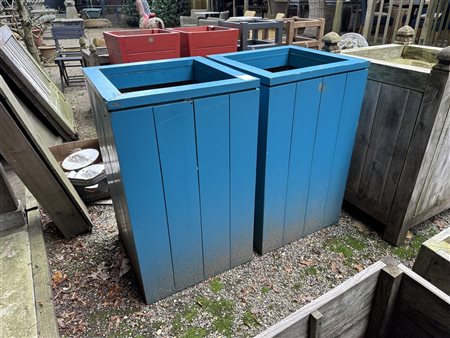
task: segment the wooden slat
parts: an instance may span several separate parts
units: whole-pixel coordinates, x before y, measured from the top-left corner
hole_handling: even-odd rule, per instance
[[[32,274],[33,274],[34,294],[36,310],[37,324],[37,329],[38,337],[42,338],[53,337],[59,337],[58,325],[56,319],[51,286],[50,268],[48,262],[46,249],[42,229],[39,205],[35,199],[27,189],[26,192],[26,203],[30,246]]]
[[[392,262],[380,272],[378,283],[376,288],[374,301],[372,305],[372,309],[370,314],[369,321],[365,337],[369,338],[382,337],[386,334],[393,312],[403,273],[401,269],[397,266],[398,264]]]
[[[375,10],[376,0],[367,0],[367,9],[364,24],[363,31],[363,35],[366,40],[370,40],[369,39],[371,33],[372,25],[372,20],[373,14]]]
[[[268,93],[268,113],[267,136],[265,167],[264,208],[255,211],[263,214],[263,224],[256,224],[257,227],[261,227],[263,232],[262,237],[262,243],[255,243],[256,248],[263,254],[282,246],[285,202],[288,177],[292,122],[295,100],[296,84],[292,83],[275,87],[271,87]]]
[[[230,213],[231,267],[245,263],[252,259],[253,255],[253,241],[255,201],[256,168],[257,154],[259,106],[258,104],[259,90],[254,90],[245,92],[234,93],[230,95],[230,187]]]
[[[54,221],[59,230],[67,237],[71,237],[91,229],[92,225],[87,209],[74,188],[65,175],[60,167],[38,135],[34,131],[33,126],[21,108],[18,102],[0,76],[0,93],[2,97],[1,112],[2,110],[0,127],[2,136],[0,147],[0,151],[17,174],[31,192],[35,195]]]
[[[385,181],[380,202],[380,208],[383,210],[388,210],[391,208],[395,193],[397,189],[399,178],[403,169],[405,159],[411,139],[420,106],[423,96],[421,92],[410,90],[404,90],[404,94],[406,99],[404,110],[400,128],[396,142],[395,147],[389,167],[386,168],[387,175]]]
[[[0,214],[8,212],[15,211],[18,207],[18,202],[12,189],[9,183],[2,165],[0,164]]]
[[[175,283],[176,289],[182,289],[193,285],[204,279],[204,269],[202,239],[202,231],[196,151],[194,117],[192,102],[187,101],[154,107],[155,121],[163,182],[172,253]]]
[[[405,97],[405,89],[400,87],[382,84],[380,95],[383,99],[378,102],[373,127],[375,131],[369,141],[369,146],[361,178],[361,184],[359,187],[359,193],[366,199],[375,205],[380,205],[382,196],[386,181],[387,176],[393,157],[404,114],[406,105],[407,95],[407,89]],[[389,120],[389,123],[384,122]]]
[[[374,37],[374,44],[377,44],[378,40],[378,36],[381,22],[384,5],[384,0],[380,0],[379,5],[379,9],[378,13],[376,13],[378,16]],[[386,22],[385,25],[389,23],[387,22]],[[386,19],[387,21],[387,18]]]
[[[409,336],[414,337],[447,337],[450,331],[450,322],[449,318],[450,310],[450,297],[430,283],[405,267],[401,265],[398,266],[403,270],[403,275],[392,317],[391,324],[387,336],[390,337]]]
[[[338,222],[341,210],[350,163],[361,107],[368,70],[352,72],[347,74],[347,78],[340,116],[339,126],[334,153],[332,169],[326,199],[326,205],[324,213],[324,220],[323,225],[330,224]]]
[[[347,189],[354,193],[358,193],[364,166],[370,140],[373,129],[373,125],[378,101],[379,101],[381,88],[381,83],[369,79],[366,86],[363,104],[361,110],[352,158],[347,183]]]
[[[333,24],[333,31],[339,34],[341,30],[342,11],[343,1],[344,0],[337,0],[335,10]]]
[[[206,279],[230,268],[230,183],[230,177],[229,170],[230,166],[229,111],[229,95],[199,99],[194,102],[198,165],[199,184],[203,235],[203,249],[205,273]]]
[[[392,15],[393,2],[392,0],[389,4],[388,11],[386,19],[386,23],[385,24],[383,36],[382,43],[384,45],[386,43],[388,31],[389,31],[391,15]]]
[[[286,198],[286,206],[284,220],[284,224],[283,243],[286,244],[294,241],[301,237],[304,231],[304,227],[312,160],[316,135],[313,131],[317,130],[317,120],[319,111],[321,94],[319,89],[323,80],[319,78],[300,82],[297,85],[293,125],[292,132],[289,168],[288,187]]]
[[[447,294],[450,295],[450,227],[425,242],[421,246],[412,270]]]
[[[337,337],[342,335],[348,337],[362,337],[366,330],[368,322],[368,318],[375,293],[375,290],[380,272],[387,264],[379,261],[315,300],[287,317],[257,336],[257,338],[274,337],[299,338],[308,337],[308,320],[311,313],[318,310],[323,316],[321,330],[322,337]]]
[[[405,0],[399,0],[399,2],[397,6],[397,11],[393,31],[393,36],[392,41],[395,41],[398,29],[400,28],[400,24],[403,13],[403,1]]]
[[[114,203],[120,232],[128,254],[131,258],[135,269],[141,280],[149,280],[143,286],[147,302],[153,302],[173,293],[175,289],[170,244],[163,187],[161,182],[161,173],[153,112],[151,107],[115,112],[111,114],[111,121],[105,120],[110,116],[106,111],[104,115],[101,111],[93,115],[97,118],[104,116],[105,122],[96,121],[97,128],[111,125],[111,129],[105,130],[101,129],[99,141],[104,162],[107,166],[109,185]],[[114,134],[115,148],[110,144],[113,130]],[[151,196],[151,203],[140,196]],[[120,162],[120,174],[116,163]],[[137,258],[137,251],[141,258],[140,262]],[[132,138],[128,131],[133,130]]]
[[[320,90],[322,91],[317,126],[309,189],[304,231],[303,235],[309,234],[318,230],[324,226],[324,217],[326,213],[326,198],[329,187],[330,178],[332,173],[333,159],[341,114],[342,104],[344,97],[346,78],[347,74],[340,74],[322,78],[324,79]]]
[[[413,39],[414,43],[416,41],[416,37],[418,32],[419,26],[421,19],[421,14],[426,0],[420,0],[420,3],[416,18],[416,22],[414,28],[414,32]]]
[[[412,12],[412,8],[414,3],[414,0],[410,0],[407,13],[407,17],[405,23],[406,25],[410,25],[410,21]]]
[[[7,78],[9,86],[14,86],[14,90],[23,91],[25,99],[30,108],[34,108],[59,134],[65,141],[75,140],[78,138],[74,126],[74,118],[72,108],[70,104],[56,86],[49,78],[39,65],[28,53],[23,46],[16,41],[10,29],[5,25],[0,28],[0,55],[1,75]]]

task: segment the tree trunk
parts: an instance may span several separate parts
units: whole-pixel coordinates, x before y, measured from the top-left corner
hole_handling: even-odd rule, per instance
[[[27,7],[26,9],[25,0],[15,0],[18,8],[18,12],[22,27],[23,33],[23,39],[27,49],[34,59],[40,64],[40,59],[38,50],[34,42],[32,30],[32,23]]]

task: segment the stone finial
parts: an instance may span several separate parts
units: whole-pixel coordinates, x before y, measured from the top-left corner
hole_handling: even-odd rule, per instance
[[[90,43],[89,48],[90,53],[96,53],[97,50],[96,45],[95,47],[92,43],[91,45]]]
[[[407,25],[402,27],[397,31],[395,42],[395,43],[400,44],[406,45],[413,44],[414,42],[414,38],[415,32],[413,28]]]
[[[438,59],[438,63],[433,67],[433,69],[437,69],[445,71],[450,72],[450,46],[445,48],[444,48],[440,51],[437,53],[436,58]]]
[[[85,49],[87,46],[87,42],[86,38],[82,37],[80,37],[79,40],[79,42],[81,49]]]
[[[335,32],[330,32],[323,36],[322,41],[324,45],[323,46],[322,50],[329,52],[335,53],[339,53],[341,49],[337,44],[341,41],[341,37]]]

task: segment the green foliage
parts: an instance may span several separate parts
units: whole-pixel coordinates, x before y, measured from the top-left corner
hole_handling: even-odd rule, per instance
[[[139,15],[136,8],[135,0],[125,0],[122,9],[123,13],[127,16],[127,24],[132,27],[138,27],[139,25]]]
[[[182,336],[184,338],[199,338],[206,337],[208,334],[207,330],[205,328],[195,327],[189,327],[186,331]]]
[[[253,327],[259,325],[259,323],[256,316],[251,311],[247,309],[244,313],[242,318],[243,322],[243,323],[249,327]]]
[[[163,20],[166,27],[174,27],[179,26],[179,17],[183,15],[189,15],[189,2],[185,0],[153,0],[153,5],[152,10],[156,12],[157,16]]]
[[[264,294],[265,294],[269,293],[270,289],[268,287],[264,286],[261,288],[261,293]]]
[[[210,282],[209,285],[212,292],[217,294],[218,293],[222,290],[223,290],[224,287],[222,283],[218,277],[214,277]]]

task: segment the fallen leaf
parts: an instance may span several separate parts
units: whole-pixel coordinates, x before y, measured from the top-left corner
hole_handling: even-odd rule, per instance
[[[315,298],[311,295],[303,294],[298,295],[294,296],[293,300],[294,302],[303,303],[309,302],[313,300]]]
[[[64,281],[67,277],[67,275],[59,270],[55,272],[52,277],[52,280],[56,285],[59,284]]]
[[[308,267],[312,265],[313,263],[314,265],[314,261],[312,259],[308,259],[306,260],[302,260],[299,262],[301,266],[302,265]]]
[[[288,273],[290,274],[292,272],[292,268],[290,267],[285,267],[284,270]]]
[[[337,266],[335,262],[332,262],[331,265],[331,269],[333,273],[337,273],[338,269],[337,270]]]
[[[354,265],[353,263],[353,267],[359,272],[360,272],[365,269],[364,268],[361,264],[359,264],[355,263]]]

